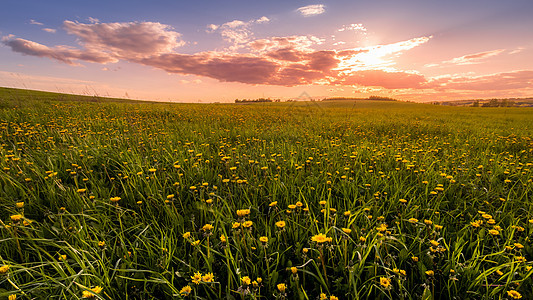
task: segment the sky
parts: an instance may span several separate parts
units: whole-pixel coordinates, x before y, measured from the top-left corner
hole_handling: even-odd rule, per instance
[[[532,97],[533,90],[533,1],[529,0],[446,0],[413,0],[233,1],[169,1],[106,0],[76,1],[4,0],[0,13],[0,86],[79,94],[180,102],[232,102],[236,99],[298,99],[305,94],[313,98],[386,96],[409,101],[430,101],[487,98]]]

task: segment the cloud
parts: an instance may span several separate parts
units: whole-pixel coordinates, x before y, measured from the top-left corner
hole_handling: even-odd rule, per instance
[[[506,49],[498,49],[494,50],[465,55],[460,57],[453,58],[453,59],[441,62],[440,64],[436,63],[430,64],[426,64],[425,67],[433,67],[445,65],[464,65],[479,64],[483,60],[503,53]]]
[[[73,61],[80,60],[97,63],[107,63],[116,62],[119,60],[110,56],[106,53],[92,50],[82,50],[76,49],[66,46],[58,46],[51,48],[35,42],[18,38],[11,37],[3,39],[3,43],[12,49],[12,51],[26,55],[51,58],[71,65],[78,65]]]
[[[317,15],[321,14],[325,12],[325,5],[321,4],[317,4],[313,5],[310,5],[298,8],[297,11],[302,15],[306,17],[311,16]]]
[[[56,29],[48,28],[43,28],[42,30],[49,33],[56,33]]]
[[[79,38],[81,45],[90,50],[95,51],[106,52],[115,57],[138,58],[172,52],[176,48],[186,44],[178,38],[180,38],[180,33],[173,31],[172,27],[156,22],[135,22],[113,23],[95,23],[87,24],[69,21],[68,20],[63,23],[63,28],[70,34],[76,35]]]
[[[308,35],[306,36],[296,36],[276,37],[272,37],[264,39],[257,39],[249,43],[246,45],[254,51],[268,51],[285,48],[304,50],[309,50],[311,46],[323,44],[324,40],[312,35]]]
[[[242,47],[252,39],[253,33],[251,30],[251,26],[255,24],[262,24],[270,22],[269,18],[265,16],[260,17],[262,18],[247,21],[235,20],[225,23],[221,25],[211,24],[207,26],[207,32],[209,33],[218,32],[223,38],[223,39],[232,44],[231,49],[235,50]]]
[[[374,86],[389,89],[417,89],[422,88],[427,81],[425,77],[421,75],[404,72],[388,72],[381,70],[363,70],[348,75],[333,83],[347,85]]]
[[[30,24],[34,25],[38,25],[40,26],[44,25],[43,23],[36,21],[32,19],[30,20]]]
[[[518,71],[498,73],[494,74],[478,76],[459,76],[453,77],[449,76],[445,77],[441,77],[432,81],[429,83],[431,87],[443,90],[468,90],[481,91],[486,90],[490,91],[501,90],[510,90],[527,88],[532,89],[533,87],[533,71],[527,70],[522,70]]]
[[[338,32],[349,31],[357,31],[366,32],[367,30],[367,28],[362,25],[364,24],[359,23],[358,24],[354,24],[346,25],[343,26],[337,30]]]

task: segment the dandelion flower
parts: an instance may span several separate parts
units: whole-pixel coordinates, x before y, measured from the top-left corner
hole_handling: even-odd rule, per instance
[[[191,293],[192,289],[189,285],[187,285],[183,287],[182,288],[180,291],[180,295],[183,296],[187,296]]]
[[[281,229],[285,227],[286,224],[285,221],[279,221],[275,223],[276,226]]]
[[[265,243],[269,242],[268,241],[268,237],[264,236],[262,236],[259,238],[260,242]]]
[[[324,234],[320,233],[316,235],[315,234],[312,238],[312,242],[313,241],[320,244],[323,243],[327,242],[331,242],[332,240],[332,238],[330,237],[328,237]]]
[[[245,285],[250,285],[251,283],[251,279],[247,276],[245,276],[241,278],[241,282]]]
[[[507,291],[507,295],[512,298],[515,299],[521,299],[522,297],[522,295],[518,292],[514,290],[510,290],[512,291]]]
[[[245,221],[242,225],[243,227],[248,228],[252,226],[253,225],[253,221],[248,220],[250,221]]]
[[[388,278],[384,277],[380,277],[380,285],[384,287],[384,288],[388,288],[391,284],[390,280]]]
[[[283,283],[281,283],[277,285],[277,289],[281,292],[284,293],[286,289],[286,285]]]

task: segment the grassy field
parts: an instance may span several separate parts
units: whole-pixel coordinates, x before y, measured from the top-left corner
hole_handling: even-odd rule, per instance
[[[397,102],[302,102],[241,105],[231,104],[170,104],[99,102],[50,99],[43,101],[31,94],[1,101],[0,112],[0,298],[21,299],[173,299],[182,297],[201,299],[533,299],[533,172],[533,109],[449,107]]]

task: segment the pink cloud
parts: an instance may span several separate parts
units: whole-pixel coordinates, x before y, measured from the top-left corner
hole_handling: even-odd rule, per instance
[[[388,72],[381,70],[364,70],[349,74],[333,83],[345,85],[350,85],[371,86],[382,87],[388,89],[417,89],[422,88],[427,81],[425,77],[421,75],[402,72]]]
[[[472,54],[466,55],[442,62],[441,64],[442,64],[465,65],[475,64],[479,64],[483,60],[500,54],[504,52],[506,50],[502,49],[498,49],[496,50],[486,51]],[[439,66],[440,64],[428,64],[427,67]]]
[[[430,86],[444,90],[475,90],[479,91],[484,90],[489,90],[493,91],[498,90],[508,90],[529,88],[529,89],[533,88],[533,71],[525,70],[520,71],[508,72],[472,77],[465,76],[457,77],[444,77],[430,82]]]
[[[181,46],[185,43],[179,40],[180,34],[172,30],[170,26],[155,22],[137,22],[115,23],[97,23],[85,24],[66,20],[63,25],[64,29],[70,34],[76,35],[80,39],[81,43],[85,48],[105,52],[109,52],[116,56],[123,57],[143,57],[171,52],[176,48]]]
[[[4,44],[12,49],[12,51],[27,55],[42,57],[46,57],[60,61],[71,65],[75,65],[74,60],[80,60],[97,63],[107,63],[116,62],[119,60],[106,53],[92,50],[80,50],[65,46],[58,46],[51,48],[35,42],[18,38],[10,38],[3,41]]]

